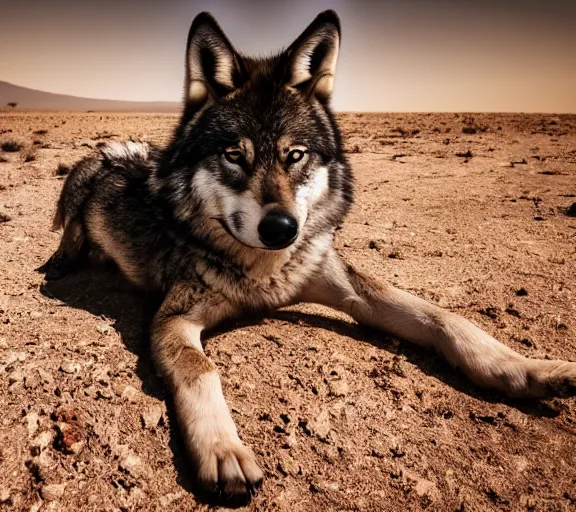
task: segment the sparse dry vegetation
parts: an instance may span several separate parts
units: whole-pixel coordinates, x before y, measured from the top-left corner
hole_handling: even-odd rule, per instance
[[[6,140],[0,143],[0,149],[5,152],[18,152],[22,149],[24,145],[21,142],[14,139],[9,139],[11,140]]]
[[[59,163],[55,172],[56,175],[59,176],[64,176],[70,173],[70,168],[69,166],[62,163]]]
[[[36,161],[38,155],[37,150],[33,147],[29,147],[21,152],[21,159],[23,163],[27,163],[31,162]]]

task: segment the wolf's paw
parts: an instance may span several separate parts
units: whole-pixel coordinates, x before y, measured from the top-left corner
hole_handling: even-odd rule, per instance
[[[240,440],[231,440],[227,439],[215,442],[200,455],[197,468],[199,484],[204,492],[216,497],[228,506],[243,506],[250,502],[251,497],[262,482],[263,474],[257,464],[252,450],[242,444]]]
[[[536,396],[550,396],[567,397],[576,396],[576,362],[538,360],[536,361],[531,361],[528,377],[530,387]]]

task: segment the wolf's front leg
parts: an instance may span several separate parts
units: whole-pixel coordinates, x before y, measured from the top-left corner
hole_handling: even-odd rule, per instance
[[[399,338],[430,348],[436,348],[453,366],[461,368],[468,377],[481,386],[499,389],[512,396],[564,396],[576,394],[576,363],[555,360],[529,359],[519,354],[501,343],[464,318],[434,305],[407,292],[375,283],[352,268],[344,265],[333,251],[327,258],[324,271],[310,282],[300,297],[301,301],[315,302],[327,305],[348,313],[360,323],[379,328]]]
[[[220,380],[214,365],[204,354],[200,338],[201,331],[214,325],[230,314],[230,307],[225,301],[201,295],[197,297],[185,286],[177,286],[168,295],[153,321],[151,336],[153,357],[156,365],[171,389],[179,425],[186,445],[196,469],[199,483],[204,491],[213,494],[221,494],[226,502],[236,504],[247,503],[254,489],[261,483],[263,475],[255,460],[253,452],[242,444],[222,392]]]

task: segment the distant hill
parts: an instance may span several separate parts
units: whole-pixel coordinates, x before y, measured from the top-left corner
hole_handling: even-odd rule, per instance
[[[85,98],[61,94],[56,94],[19,86],[6,82],[0,81],[0,111],[6,111],[8,102],[18,103],[16,109],[37,110],[102,111],[139,112],[179,112],[181,103],[176,102],[138,102]]]

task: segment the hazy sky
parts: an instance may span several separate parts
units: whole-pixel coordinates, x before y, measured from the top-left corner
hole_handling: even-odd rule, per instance
[[[184,51],[188,28],[194,16],[203,9],[212,12],[239,52],[264,55],[289,45],[318,12],[331,7],[339,13],[343,27],[343,37],[333,105],[337,110],[384,111],[503,111],[576,112],[576,0],[440,0],[333,1],[315,0],[266,1],[128,0],[0,0],[0,80],[47,91],[89,97],[130,100],[179,100],[182,92]]]

